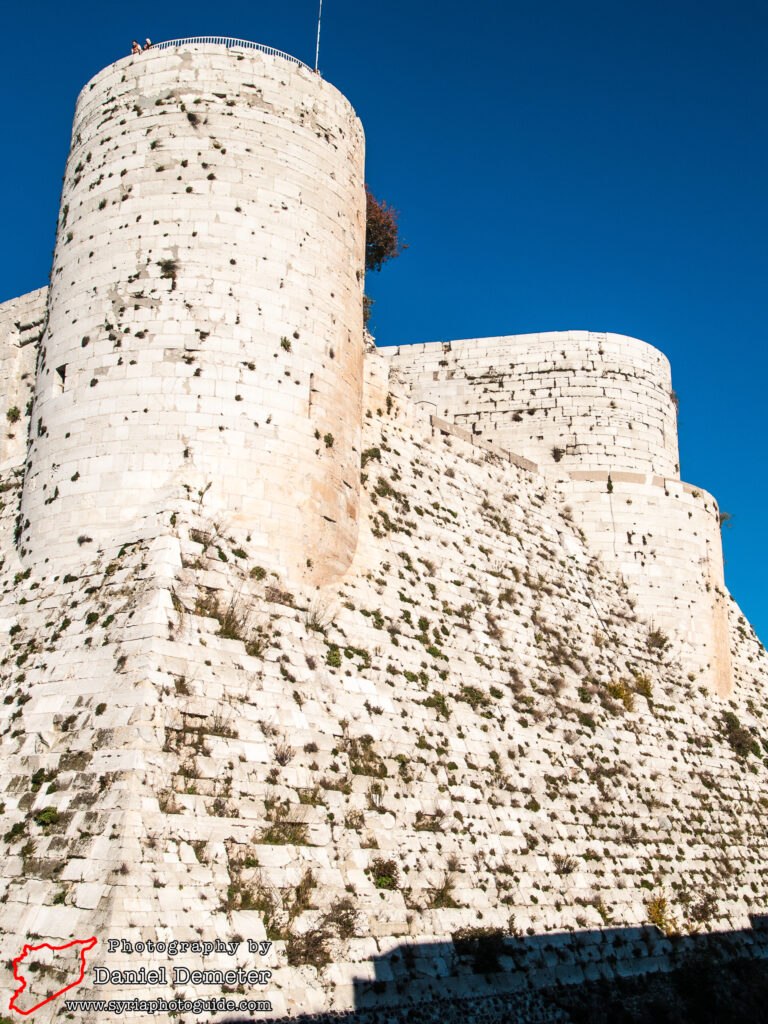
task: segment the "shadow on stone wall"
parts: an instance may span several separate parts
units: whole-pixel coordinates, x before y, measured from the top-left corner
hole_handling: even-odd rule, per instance
[[[491,934],[418,945],[402,944],[370,962],[358,964],[360,976],[354,979],[354,1010],[263,1019],[276,1024],[329,1024],[333,1022],[364,1024],[637,1024],[768,1024],[768,915],[751,915],[751,929],[712,934],[665,938],[655,927],[619,928],[519,937]],[[222,1024],[244,1024],[254,1019],[234,1016]]]

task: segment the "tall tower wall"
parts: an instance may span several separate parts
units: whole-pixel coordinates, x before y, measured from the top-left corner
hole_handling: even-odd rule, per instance
[[[669,362],[660,351],[641,341],[621,335],[568,331],[425,344],[380,349],[403,380],[411,385],[414,401],[434,406],[433,413],[544,466],[560,462],[560,468],[602,470],[616,467],[668,477],[679,476],[677,428]]]
[[[253,51],[237,54],[213,44],[156,51],[122,59],[95,76],[78,98],[64,185],[50,296],[50,318],[40,349],[19,546],[33,560],[77,561],[97,546],[107,547],[165,530],[179,500],[190,499],[223,527],[242,526],[263,564],[287,575],[325,580],[347,568],[357,536],[362,378],[362,280],[365,222],[362,127],[346,98],[310,70],[281,57]]]
[[[573,472],[562,484],[563,492],[577,522],[587,535],[591,549],[600,555],[606,565],[618,568],[636,601],[636,613],[649,624],[651,629],[675,640],[685,648],[685,665],[722,697],[729,695],[733,687],[718,503],[709,493],[681,481],[622,471],[609,473]]]

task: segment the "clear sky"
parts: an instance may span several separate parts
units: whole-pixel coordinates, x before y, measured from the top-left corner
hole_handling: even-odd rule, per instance
[[[349,98],[363,121],[367,143],[367,177],[375,194],[398,208],[408,251],[368,282],[376,301],[371,324],[380,345],[565,329],[620,332],[648,341],[669,356],[680,404],[681,471],[685,480],[712,492],[734,521],[724,533],[727,584],[764,641],[768,641],[766,510],[768,487],[763,469],[768,361],[765,332],[768,136],[766,132],[768,6],[757,0],[526,0],[456,2],[324,0],[319,69]],[[269,44],[314,64],[317,0],[145,2],[44,1],[3,6],[1,212],[0,301],[46,284],[75,100],[81,86],[102,67],[129,52],[131,38],[167,39],[200,34],[229,35]]]

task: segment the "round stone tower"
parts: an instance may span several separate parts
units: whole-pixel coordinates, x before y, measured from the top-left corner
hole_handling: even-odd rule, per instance
[[[347,568],[357,540],[362,386],[362,302],[365,220],[363,129],[350,104],[336,89],[298,61],[269,51],[187,42],[122,59],[99,73],[79,95],[64,185],[49,301],[48,325],[40,347],[18,546],[36,563],[48,558],[60,565],[169,528],[180,502],[189,501],[225,529],[246,533],[261,562],[293,579],[329,580]]]
[[[645,342],[622,335],[567,331],[432,343],[381,350],[404,380],[411,384],[413,398],[428,407],[440,418],[446,418],[484,438],[547,467],[559,462],[561,471],[629,470],[679,479],[677,420],[669,361],[660,351]]]

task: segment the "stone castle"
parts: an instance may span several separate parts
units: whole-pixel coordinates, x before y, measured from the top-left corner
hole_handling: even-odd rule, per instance
[[[667,359],[648,344],[618,335],[570,331],[375,349],[363,326],[365,214],[363,128],[345,97],[294,57],[233,40],[181,40],[117,61],[88,82],[77,103],[49,287],[0,305],[3,563],[0,626],[9,637],[2,663],[2,960],[10,962],[30,940],[59,943],[96,935],[99,968],[135,970],[138,958],[108,942],[240,941],[230,964],[193,950],[184,965],[268,970],[270,979],[236,997],[269,1000],[274,1017],[450,998],[468,1008],[499,998],[523,1020],[568,1020],[549,998],[556,988],[673,969],[699,934],[731,935],[730,956],[762,958],[765,944],[753,924],[765,902],[766,653],[725,589],[717,502],[680,478],[675,398]],[[23,999],[62,988],[67,972],[54,957],[42,963]],[[74,996],[126,998],[143,988],[86,977]],[[177,997],[209,997],[228,987],[178,983]],[[34,1017],[51,1020],[63,1004],[53,998]],[[169,962],[156,952],[139,959],[156,971]],[[270,946],[260,961],[246,941]],[[477,963],[492,944],[493,970]]]

